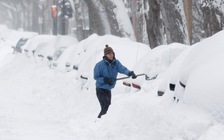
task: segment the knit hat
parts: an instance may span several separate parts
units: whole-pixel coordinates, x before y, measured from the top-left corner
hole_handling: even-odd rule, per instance
[[[104,57],[105,56],[110,53],[113,52],[113,49],[107,45],[105,45],[104,53]]]

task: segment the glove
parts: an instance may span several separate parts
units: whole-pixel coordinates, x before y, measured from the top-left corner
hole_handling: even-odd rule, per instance
[[[104,78],[104,83],[109,85],[113,85],[113,80],[109,78]]]
[[[137,77],[134,72],[135,71],[130,71],[128,75],[128,76],[132,76],[132,79],[136,79]]]

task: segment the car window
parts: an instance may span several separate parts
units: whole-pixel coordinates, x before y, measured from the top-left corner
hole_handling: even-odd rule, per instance
[[[57,60],[63,52],[64,51],[66,47],[63,47],[61,48],[55,52],[53,56],[54,60]]]
[[[17,48],[21,48],[24,44],[25,46],[25,42],[26,43],[28,39],[20,39],[17,44],[16,47]]]

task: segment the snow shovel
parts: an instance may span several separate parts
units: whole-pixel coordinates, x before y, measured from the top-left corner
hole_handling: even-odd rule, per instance
[[[131,87],[131,84],[127,82],[125,82],[124,80],[123,85],[130,87]],[[130,75],[129,77],[124,77],[118,78],[115,80],[121,80],[130,78]],[[137,76],[142,76],[146,74],[139,74],[135,76],[139,77]],[[133,87],[133,84],[132,85]]]
[[[117,78],[116,81],[119,80],[127,79],[131,77],[129,76],[125,77]],[[88,80],[88,77],[86,77],[82,75],[79,77],[82,79]],[[139,74],[135,76],[139,77],[137,76],[142,76],[146,74]]]
[[[141,89],[141,86],[137,84],[133,83],[131,84],[127,82],[123,82],[123,85],[131,87],[132,86],[133,88],[136,88],[136,89]],[[153,80],[157,78],[158,74],[151,78],[150,78],[146,74],[139,74],[135,76],[142,76],[145,75],[145,80]],[[126,79],[128,77],[118,78],[118,79]],[[129,78],[129,77],[128,78]]]
[[[131,84],[127,82],[123,82],[123,84],[129,87],[131,87]],[[88,78],[81,75],[80,77],[81,79],[88,80]],[[120,80],[130,78],[128,77],[124,77],[120,78],[116,79],[116,80]]]
[[[130,78],[130,76],[125,77],[118,78],[115,80],[121,80]],[[146,76],[149,77],[145,74],[137,74],[136,77],[141,76]]]
[[[139,74],[135,75],[138,77],[139,76],[145,76],[146,81],[147,80],[151,80],[156,79],[156,78],[158,74],[155,76],[151,78],[149,78],[146,74],[142,73],[144,74]],[[125,77],[117,78],[116,81],[119,80],[127,79],[131,77],[129,76]],[[88,80],[88,77],[82,76],[81,74],[80,78],[83,79]]]

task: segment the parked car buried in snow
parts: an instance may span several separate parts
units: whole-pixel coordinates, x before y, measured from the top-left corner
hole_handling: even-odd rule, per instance
[[[57,61],[63,52],[66,48],[67,47],[62,47],[60,48],[54,52],[55,53],[51,56],[47,56],[48,60],[51,62],[50,66],[51,68],[56,67],[57,67]]]
[[[29,39],[27,38],[21,38],[18,42],[15,47],[13,45],[14,52],[12,53],[22,53],[22,47],[26,44]]]
[[[36,53],[37,52],[37,48],[40,48],[41,45],[41,47],[46,46],[46,44],[55,38],[56,38],[56,36],[50,35],[39,35],[37,36],[36,36],[28,41],[24,47],[24,50],[27,56],[30,57],[34,55],[34,53]]]
[[[175,59],[175,58],[179,56],[181,52],[185,50],[187,47],[187,45],[185,45],[178,43],[172,43],[174,44],[166,45],[162,45],[155,48],[150,51],[144,56],[143,56],[139,62],[135,65],[134,70],[136,74],[144,73],[145,74],[149,77],[147,78],[139,77],[139,78],[132,80],[130,84],[135,88],[140,89],[144,88],[145,90],[148,89],[150,90],[149,85],[144,83],[151,81],[150,82],[158,76],[159,78],[162,72],[163,74],[169,67]]]
[[[224,57],[223,52],[223,45],[224,43],[223,38],[224,32],[222,31],[198,43],[191,46],[181,54],[179,58],[176,59],[169,69],[166,74],[167,77],[163,79],[162,83],[159,87],[159,91],[163,91],[165,96],[169,98],[173,98],[175,102],[176,101],[183,101],[186,103],[203,106],[204,108],[214,112],[214,108],[210,110],[212,105],[219,109],[215,111],[223,111],[223,92],[224,90],[223,85],[224,79],[223,72],[224,68],[223,61]]]
[[[37,56],[41,56],[47,58],[47,60],[50,62],[49,65],[52,69],[53,68],[58,66],[58,60],[61,56],[65,49],[74,44],[78,43],[78,41],[75,37],[67,35],[58,35],[47,43],[44,47],[38,48],[36,50],[35,55]]]

